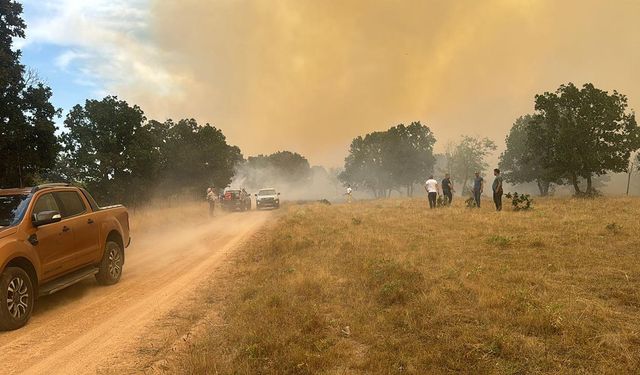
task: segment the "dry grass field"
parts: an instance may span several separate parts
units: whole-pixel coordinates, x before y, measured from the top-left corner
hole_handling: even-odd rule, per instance
[[[495,213],[487,199],[482,209],[466,209],[459,198],[454,207],[428,210],[425,200],[387,200],[328,206],[318,204],[286,207],[268,226],[248,243],[235,261],[230,282],[220,305],[222,323],[209,326],[181,360],[179,368],[192,373],[273,374],[277,373],[324,374],[406,373],[413,374],[468,373],[525,374],[636,373],[640,372],[640,200],[628,198],[574,199],[537,199],[533,211]]]

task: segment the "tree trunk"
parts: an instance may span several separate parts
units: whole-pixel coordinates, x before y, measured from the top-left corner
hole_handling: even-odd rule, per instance
[[[578,179],[576,174],[574,172],[571,176],[572,183],[574,187],[575,191],[575,192],[577,195],[581,194],[581,191],[578,183]]]
[[[587,191],[586,189],[587,194],[589,194],[593,193],[592,181],[592,177],[590,174],[587,178]]]
[[[548,196],[550,185],[550,183],[549,182],[538,179],[539,180],[536,180],[540,193],[541,196]]]

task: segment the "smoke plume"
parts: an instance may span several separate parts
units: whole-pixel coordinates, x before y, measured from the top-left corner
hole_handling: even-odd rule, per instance
[[[640,48],[639,2],[622,0],[610,2],[591,0],[464,0],[458,1],[316,0],[191,0],[175,1],[157,0],[152,2],[150,39],[162,53],[162,72],[168,72],[174,85],[168,93],[149,89],[141,84],[120,88],[126,98],[141,105],[151,117],[193,117],[216,125],[247,154],[266,153],[285,148],[307,155],[313,164],[340,165],[352,137],[416,119],[430,126],[439,140],[437,148],[462,134],[476,134],[493,138],[500,146],[514,119],[533,110],[534,94],[557,89],[560,84],[572,81],[579,85],[588,81],[605,90],[617,90],[629,96],[632,109],[640,102]]]

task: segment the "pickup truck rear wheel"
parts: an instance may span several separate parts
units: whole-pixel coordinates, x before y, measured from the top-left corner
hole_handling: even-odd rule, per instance
[[[123,250],[120,244],[114,241],[107,241],[105,247],[104,255],[100,264],[98,273],[95,276],[98,283],[102,285],[111,285],[117,283],[121,277],[124,258]]]
[[[27,273],[22,268],[16,267],[8,267],[0,276],[0,330],[15,330],[25,325],[31,316],[35,299],[35,293],[32,280]]]

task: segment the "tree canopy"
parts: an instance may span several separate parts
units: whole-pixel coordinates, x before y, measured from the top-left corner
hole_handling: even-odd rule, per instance
[[[497,149],[494,142],[488,138],[481,138],[464,135],[458,144],[454,144],[450,152],[450,159],[451,177],[456,181],[462,184],[463,193],[468,190],[467,184],[475,172],[481,172],[487,169],[488,165],[485,158]]]
[[[528,129],[528,140],[533,150],[538,151],[541,157],[541,166],[550,171],[551,177],[566,178],[574,187],[576,194],[582,194],[579,183],[581,177],[587,181],[586,194],[593,193],[592,177],[602,175],[608,172],[626,172],[631,153],[640,147],[638,126],[633,112],[627,112],[627,97],[615,91],[610,94],[587,83],[581,89],[571,83],[560,86],[556,92],[537,95],[535,102],[536,115]]]
[[[339,178],[343,183],[361,187],[371,190],[376,197],[387,196],[392,188],[407,187],[407,193],[411,196],[413,184],[425,180],[429,173],[433,171],[435,160],[433,153],[433,146],[436,140],[430,128],[418,122],[414,122],[407,126],[400,124],[383,132],[375,132],[354,138],[350,146],[349,154],[345,160],[345,167]]]
[[[273,187],[297,185],[302,185],[309,182],[312,174],[312,170],[308,161],[305,157],[295,152],[287,151],[279,151],[269,155],[260,155],[248,157],[246,161],[238,166],[236,172],[236,181],[245,187],[252,189],[258,189],[266,187]]]
[[[11,187],[32,184],[40,174],[53,167],[60,147],[59,142],[55,134],[56,129],[54,120],[61,112],[51,104],[51,89],[38,80],[27,80],[25,66],[20,63],[21,51],[12,49],[14,38],[24,38],[26,26],[21,16],[22,5],[12,0],[0,0],[0,156],[0,186]]]
[[[170,120],[165,122],[147,121],[141,109],[115,97],[107,97],[101,100],[87,100],[84,106],[75,106],[64,121],[68,131],[62,136],[65,147],[62,159],[65,165],[61,170],[68,171],[67,179],[84,184],[91,190],[99,201],[109,203],[120,202],[138,204],[151,198],[155,193],[162,194],[185,193],[185,189],[194,193],[202,192],[210,185],[227,186],[233,176],[235,165],[243,159],[238,148],[227,144],[223,132],[207,124],[200,127],[194,119],[182,120],[176,123]]]
[[[551,168],[547,168],[543,163],[543,156],[547,152],[546,148],[540,149],[534,149],[534,142],[531,141],[532,137],[539,137],[540,135],[531,128],[536,126],[536,118],[531,115],[525,115],[516,120],[506,138],[506,149],[500,156],[500,160],[499,167],[502,171],[503,176],[506,181],[513,184],[517,184],[535,182],[542,196],[548,195],[551,183],[561,183],[560,179]],[[536,145],[544,145],[544,142],[537,142]]]

